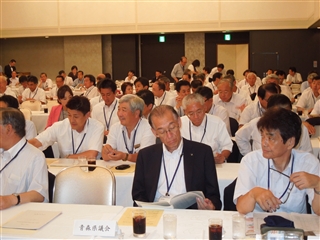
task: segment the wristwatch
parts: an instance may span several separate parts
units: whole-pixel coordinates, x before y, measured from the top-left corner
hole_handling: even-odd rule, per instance
[[[13,193],[15,194],[11,194],[17,197],[17,201],[16,205],[19,205],[20,201],[20,195],[16,193]]]
[[[126,155],[124,159],[121,160],[125,161],[128,161],[128,158],[129,154],[127,152]]]

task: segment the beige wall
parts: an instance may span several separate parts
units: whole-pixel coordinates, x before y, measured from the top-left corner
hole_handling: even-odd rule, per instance
[[[276,1],[272,0],[232,1],[227,0],[205,1],[186,0],[182,1],[169,0],[161,1],[151,0],[147,1],[135,0],[122,0],[116,1],[112,0],[94,1],[94,5],[91,1],[67,1],[63,0],[41,1],[32,1],[26,0],[16,1],[0,0],[0,38],[42,36],[66,36],[141,33],[178,32],[200,32],[213,31],[236,30],[279,29],[306,29],[320,19],[320,7],[319,0],[299,1]]]
[[[203,33],[186,33],[185,36],[185,55],[187,56],[188,60],[188,65],[192,63],[196,58],[200,61],[200,65],[199,69],[202,73],[202,69],[205,65],[205,34]]]

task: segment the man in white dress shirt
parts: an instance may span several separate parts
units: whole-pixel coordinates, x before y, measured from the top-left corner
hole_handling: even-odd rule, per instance
[[[120,121],[116,123],[111,127],[106,144],[102,149],[102,158],[107,161],[112,160],[121,160],[125,161],[136,162],[138,151],[150,145],[155,144],[155,138],[146,119],[142,117],[143,110],[145,105],[143,100],[139,97],[132,94],[128,94],[121,97],[119,101],[119,105],[117,113]]]
[[[60,70],[59,72],[59,76],[60,74],[64,79],[64,85],[72,86],[73,84],[73,79],[71,77],[67,76],[64,70]]]
[[[55,123],[39,134],[36,138],[29,140],[30,143],[39,148],[45,149],[57,141],[61,159],[62,158],[69,158],[76,159],[79,157],[96,158],[102,147],[104,127],[100,122],[94,119],[90,118],[90,103],[88,99],[82,96],[75,96],[69,100],[66,106],[68,114],[68,118]]]
[[[312,111],[315,104],[320,98],[320,92],[319,94],[320,88],[320,76],[317,76],[313,78],[312,82],[311,87],[305,90],[301,95],[296,105],[297,106],[297,110],[300,111],[308,110],[308,114],[309,113]]]
[[[91,116],[92,118],[97,120],[103,124],[105,128],[104,132],[104,136],[107,136],[109,132],[112,125],[119,121],[119,119],[117,115],[118,106],[118,102],[119,102],[116,97],[117,87],[114,81],[107,79],[103,79],[105,80],[100,81],[98,85],[98,88],[100,92],[103,101],[95,105],[92,110]]]
[[[40,74],[40,81],[38,87],[41,88],[46,91],[50,91],[52,89],[53,85],[52,80],[48,78],[46,72],[45,74],[44,72]]]
[[[320,216],[320,189],[319,166],[319,161],[316,157],[309,153],[297,151],[293,148],[298,144],[301,132],[301,119],[293,112],[283,108],[276,107],[267,110],[265,114],[258,122],[257,127],[261,135],[261,150],[254,151],[246,155],[241,161],[238,173],[238,177],[234,193],[234,202],[236,203],[237,211],[242,214],[246,214],[250,212],[287,212],[306,213],[306,195],[314,213]]]
[[[289,86],[290,85],[293,83],[300,83],[302,82],[302,78],[300,73],[298,73],[295,67],[290,67],[289,70],[289,74],[287,76],[286,82]]]
[[[0,98],[0,108],[5,108],[9,107],[12,108],[19,109],[19,104],[17,99],[10,95],[5,95],[1,97]],[[25,126],[26,124],[25,131],[25,138],[28,140],[33,138],[37,136],[37,131],[35,125],[32,121],[28,120],[25,120]]]
[[[16,95],[11,89],[8,85],[7,87],[7,78],[4,76],[0,76],[0,97],[4,95],[10,95],[14,97],[16,97]]]
[[[45,157],[41,151],[29,144],[25,138],[25,119],[22,113],[18,109],[10,108],[0,108],[0,160],[1,164],[0,177],[0,210],[2,210],[17,205],[30,202],[39,202],[48,201],[48,172]]]
[[[189,82],[185,80],[182,80],[177,83],[176,84],[175,88],[177,92],[178,95],[177,96],[175,99],[175,107],[174,107],[180,117],[183,116],[184,116],[184,110],[182,106],[182,100],[183,100],[185,96],[189,95],[191,90],[191,86]]]
[[[241,113],[245,107],[246,107],[247,103],[246,99],[241,96],[241,95],[233,93],[233,80],[229,77],[227,76],[220,80],[218,87],[219,93],[213,97],[213,102],[217,105],[219,105],[227,109],[230,118],[234,118],[238,121],[239,118]]]
[[[257,80],[257,76],[252,72],[251,72],[247,74],[247,83],[249,84],[245,84],[241,89],[239,94],[247,100],[248,104],[254,101],[257,92],[260,85],[256,80]]]
[[[139,77],[134,81],[135,91],[137,93],[141,90],[145,90],[143,89],[148,90],[149,88],[149,80],[147,78],[143,77]]]
[[[214,104],[213,99],[213,94],[212,90],[208,87],[204,86],[200,87],[196,90],[196,93],[199,93],[204,99],[205,112],[208,114],[210,114],[219,117],[225,124],[228,132],[231,137],[230,123],[228,111],[223,107],[218,105]]]
[[[18,79],[16,71],[12,71],[11,75],[12,73],[12,75],[10,79],[8,80],[10,80],[10,84],[8,85],[12,86],[15,86],[19,84],[19,77]]]
[[[243,79],[238,82],[237,81],[237,86],[239,89],[243,88],[241,87],[247,84],[247,77],[248,73],[252,72],[248,69],[243,72],[244,79]]]
[[[156,106],[163,105],[169,105],[174,107],[174,100],[175,100],[171,93],[168,91],[166,91],[166,87],[164,82],[160,80],[155,81],[152,86],[152,91],[155,97],[155,104]]]
[[[154,102],[154,95],[150,90],[144,89],[142,90],[140,90],[136,95],[142,99],[143,99],[144,103],[145,103],[143,111],[143,117],[146,119],[148,119],[151,112],[154,108],[155,107]]]
[[[222,163],[226,161],[232,151],[233,144],[229,134],[223,121],[219,118],[210,114],[206,114],[205,111],[204,99],[200,94],[196,93],[188,95],[184,98],[182,103],[186,116],[181,117],[181,121],[182,125],[181,130],[181,135],[186,139],[206,144],[211,147],[214,154],[214,158],[216,163]]]
[[[46,103],[46,96],[45,91],[41,88],[37,87],[38,83],[38,80],[36,76],[31,76],[33,75],[29,76],[27,80],[28,88],[25,89],[22,94],[22,101],[28,101],[37,100],[44,104]]]
[[[257,93],[258,97],[258,101],[251,102],[248,106],[246,106],[242,113],[241,113],[239,121],[239,128],[241,128],[244,124],[249,122],[253,119],[257,117],[261,117],[265,111],[266,111],[269,97],[273,95],[274,94],[279,94],[280,92],[279,86],[278,88],[277,85],[273,83],[268,83],[270,84],[264,84],[259,87]]]
[[[271,74],[266,77],[266,83],[273,83],[277,85],[281,88],[281,94],[285,95],[289,98],[292,103],[294,103],[295,100],[291,90],[289,86],[280,84],[280,80],[278,76],[274,74]]]
[[[225,65],[221,63],[216,66],[217,67],[212,68],[211,73],[210,71],[209,77],[212,78],[214,74],[218,72],[222,74],[223,76],[225,73],[224,66]]]
[[[173,81],[178,82],[180,78],[181,79],[183,75],[185,70],[187,69],[186,65],[187,61],[187,57],[183,56],[180,59],[179,63],[175,64],[171,72],[171,77],[175,80]]]
[[[85,93],[82,95],[88,98],[89,100],[95,97],[100,95],[98,90],[96,86],[95,85],[96,80],[94,76],[90,74],[84,76],[84,85],[86,89]]]
[[[53,99],[57,99],[57,93],[60,87],[62,87],[64,85],[64,81],[63,76],[59,75],[56,78],[56,85],[52,88],[51,93],[51,98]]]
[[[261,149],[261,134],[257,127],[257,123],[261,117],[258,117],[253,119],[249,122],[243,125],[243,127],[239,129],[236,133],[235,138],[241,154],[244,156],[245,155],[253,149],[254,150]],[[274,94],[268,98],[268,109],[275,106],[285,108],[291,111],[292,107],[290,100],[284,95],[282,94]],[[303,124],[299,127],[302,129],[302,133],[299,142],[296,147],[297,150],[299,150],[312,153],[313,151],[308,131],[308,130]],[[251,143],[252,140],[252,145]]]
[[[307,78],[307,81],[303,81],[300,88],[301,93],[305,90],[309,88],[310,87],[311,87],[312,82],[313,78],[317,76],[319,74],[315,73],[310,73]]]
[[[218,90],[217,86],[219,82],[222,77],[222,73],[218,72],[216,73],[211,77],[213,78],[209,78],[209,84],[208,82],[205,86],[209,87],[212,91],[214,95],[218,94]]]

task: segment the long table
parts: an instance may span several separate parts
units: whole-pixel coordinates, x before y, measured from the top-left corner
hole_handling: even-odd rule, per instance
[[[27,210],[48,211],[60,211],[63,213],[38,230],[22,230],[16,229],[0,228],[1,239],[90,239],[94,239],[94,236],[77,236],[73,235],[73,226],[75,220],[113,220],[118,222],[122,234],[114,238],[107,239],[138,239],[133,237],[131,224],[126,225],[122,225],[120,220],[125,212],[132,209],[124,208],[120,206],[90,205],[57,204],[47,203],[28,203],[13,207],[1,211],[1,216],[0,223],[1,225],[18,214]],[[154,226],[146,226],[146,239],[163,239],[163,213],[169,213],[177,215],[177,239],[208,239],[208,218],[221,218],[223,222],[224,235],[223,239],[232,239],[232,215],[236,212],[222,211],[200,210],[187,210],[165,209],[161,214],[158,223]],[[318,216],[307,214],[300,214],[301,218],[306,220],[315,222],[320,220]],[[314,231],[316,236],[307,239],[319,239],[319,227],[314,229],[305,229]]]
[[[133,172],[129,173],[123,173],[115,172],[116,184],[116,205],[120,205],[126,207],[134,206],[131,195],[132,186],[134,174]],[[224,188],[230,184],[238,175],[239,163],[224,163],[222,164],[216,164],[216,168],[217,172],[219,187],[221,198],[222,203],[223,201],[223,196]],[[109,168],[116,165],[124,164],[128,164],[128,162],[120,161],[111,161],[107,162],[102,160],[97,160],[97,165],[102,166]],[[50,172],[56,175],[60,171],[64,168],[62,167],[53,167],[49,164],[55,160],[53,159],[47,159],[47,162]]]

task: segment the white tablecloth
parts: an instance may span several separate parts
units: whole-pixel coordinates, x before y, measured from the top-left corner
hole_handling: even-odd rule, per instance
[[[127,207],[133,206],[133,202],[131,194],[134,173],[115,173],[116,183],[116,205]],[[230,184],[238,175],[239,163],[225,163],[223,164],[217,164],[216,166],[218,178],[219,187],[221,198],[223,204],[223,194],[224,188]],[[101,160],[97,160],[97,165],[104,166],[109,168],[116,165],[124,164],[128,164],[128,162],[118,161],[112,161],[108,162]],[[63,169],[62,167],[50,167],[49,163],[49,171],[56,175],[59,171]],[[48,161],[52,162],[52,159],[48,159]]]
[[[32,111],[31,121],[35,124],[37,131],[38,134],[42,132],[45,128],[47,123],[47,118],[48,120],[49,113],[45,113],[42,111]]]

